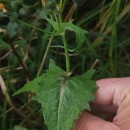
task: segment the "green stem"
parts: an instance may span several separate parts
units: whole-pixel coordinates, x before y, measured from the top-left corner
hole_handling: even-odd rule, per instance
[[[67,75],[70,71],[70,62],[68,50],[66,39],[65,35],[65,31],[62,36],[62,38],[64,46],[65,53],[66,65],[66,69]]]
[[[33,25],[30,24],[22,21],[18,19],[15,20],[23,24],[28,27],[33,28],[31,29],[35,29],[41,32],[45,33],[52,34],[51,32],[47,31],[44,30],[33,26]]]
[[[62,12],[63,0],[60,0],[59,10],[58,17],[60,27],[62,28]]]
[[[59,22],[57,18],[56,12],[52,13],[54,14],[55,20],[58,24]]]
[[[64,1],[60,0],[60,7],[59,5],[61,11],[63,3],[63,2]]]

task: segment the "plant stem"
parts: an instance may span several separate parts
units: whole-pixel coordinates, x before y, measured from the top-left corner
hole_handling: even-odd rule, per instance
[[[51,32],[47,31],[44,30],[37,27],[35,27],[32,25],[28,23],[26,23],[18,19],[15,20],[23,24],[28,27],[33,28],[31,29],[35,29],[41,32],[45,33],[52,34]]]
[[[60,0],[59,8],[58,17],[59,22],[59,26],[62,27],[62,10],[63,2],[64,1]]]
[[[60,12],[62,9],[63,1],[61,0],[60,1]]]
[[[37,78],[40,74],[42,70],[45,63],[46,58],[51,44],[53,37],[52,35],[51,37],[48,44],[46,51],[43,57],[42,62],[38,71],[37,76]]]
[[[68,48],[65,35],[65,31],[62,36],[62,38],[64,46],[65,53],[66,65],[66,72],[69,73],[70,71],[70,61],[69,57]]]

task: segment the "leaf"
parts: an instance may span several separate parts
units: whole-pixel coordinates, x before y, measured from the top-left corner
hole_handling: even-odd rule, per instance
[[[95,72],[95,69],[91,69],[87,71],[87,72],[80,76],[76,76],[78,79],[79,77],[79,80],[83,82],[86,86],[87,90],[87,100],[88,102],[91,101],[95,100],[95,98],[93,94],[96,90],[96,82],[93,80],[92,79]],[[89,110],[91,109],[89,108],[88,108]]]
[[[43,78],[43,76],[41,76],[36,78],[32,81],[31,81],[28,83],[23,87],[14,93],[13,96],[14,96],[21,93],[26,92],[30,92],[28,91],[35,92],[36,93],[39,85],[41,85]]]
[[[80,77],[83,78],[86,80],[92,79],[95,72],[95,69],[91,69],[89,70]]]
[[[46,17],[46,19],[53,27],[55,31],[59,32],[60,28],[58,23],[53,20]]]
[[[82,110],[86,109],[90,109],[89,105],[89,101],[93,100],[94,86],[95,85],[93,80],[89,79],[90,77],[91,76],[87,77],[87,81],[85,81],[85,77],[83,76],[77,76],[66,79],[64,75],[65,72],[61,69],[55,65],[54,61],[51,61],[50,64],[49,69],[44,74],[33,81],[30,82],[32,83],[27,83],[24,87],[16,92],[16,94],[26,91],[35,91],[36,95],[32,99],[38,101],[41,105],[43,113],[44,118],[49,130],[72,130],[73,128],[73,124],[75,119],[77,119],[78,115]],[[40,80],[37,79],[41,78],[40,79]],[[32,85],[32,90],[31,88]]]
[[[79,27],[73,24],[71,20],[70,22],[66,23],[63,23],[63,25],[65,29],[66,30],[73,31],[76,35],[76,40],[77,46],[73,51],[80,49],[83,45],[85,38],[85,34],[88,32]]]
[[[29,92],[29,91],[37,93],[35,92],[37,92],[39,88],[37,87],[43,86],[45,86],[43,85],[47,82],[50,82],[51,84],[51,79],[49,79],[49,76],[48,78],[46,74],[43,75],[38,77],[37,77],[32,81],[29,82],[23,87],[14,93],[13,96],[14,96],[21,93],[25,92]],[[57,75],[55,75],[55,78],[58,78],[59,76],[59,73],[58,72],[62,69],[60,69],[57,67],[56,66],[54,70],[53,67],[54,65],[55,67],[55,64],[53,60],[50,60],[50,62],[49,69],[48,68],[47,73],[49,71],[49,73],[52,73],[52,77],[54,72],[56,74],[56,72],[58,73],[58,77]],[[61,72],[64,73],[64,71]],[[51,78],[51,75],[50,76]]]
[[[51,19],[47,18],[45,19],[53,26],[54,30],[55,31],[53,35],[55,36],[59,35],[63,35],[61,34],[66,30],[68,30],[74,32],[76,35],[76,39],[77,47],[74,49],[70,51],[74,51],[80,49],[83,45],[85,38],[85,34],[88,32],[79,27],[73,24],[72,21],[66,23],[62,23],[61,22],[60,27],[58,23]]]
[[[5,50],[3,51],[8,50],[10,49],[10,45],[4,41],[3,41],[1,37],[0,38],[0,51],[1,51]]]

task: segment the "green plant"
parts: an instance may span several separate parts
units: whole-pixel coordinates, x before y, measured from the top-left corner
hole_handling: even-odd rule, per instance
[[[89,103],[90,101],[94,100],[95,85],[95,81],[92,78],[95,70],[91,69],[82,75],[80,76],[75,76],[71,77],[72,72],[70,70],[70,66],[69,51],[73,52],[80,49],[83,45],[85,38],[86,31],[77,26],[72,23],[73,21],[71,20],[67,22],[62,22],[61,12],[62,8],[62,0],[60,2],[59,6],[59,10],[57,11],[54,5],[56,1],[52,0],[49,0],[48,5],[47,7],[45,3],[45,7],[50,10],[49,11],[50,18],[45,17],[47,18],[46,19],[53,27],[53,33],[49,32],[47,36],[51,36],[50,41],[49,48],[51,44],[52,39],[55,37],[61,37],[63,45],[57,46],[54,47],[57,47],[64,48],[65,53],[66,71],[63,70],[57,66],[56,66],[54,61],[50,60],[49,68],[45,73],[40,76],[41,71],[44,64],[45,56],[47,55],[44,56],[43,61],[39,70],[37,76],[34,80],[27,83],[24,87],[17,91],[14,95],[27,91],[34,93],[36,95],[32,98],[37,101],[41,104],[41,107],[43,112],[43,116],[47,125],[49,130],[72,130],[74,121],[75,120],[77,119],[79,113],[85,109],[90,110]],[[73,32],[75,33],[76,41],[77,44],[75,48],[69,48],[67,43],[66,32],[68,31]],[[52,15],[52,11],[53,13],[55,15]],[[52,7],[54,8],[49,8]]]
[[[22,88],[15,93],[15,95],[23,92],[28,91],[32,92],[36,94],[33,98],[34,100],[38,101],[41,105],[43,113],[44,118],[49,130],[72,130],[73,124],[75,122],[73,121],[77,119],[78,115],[81,111],[86,109],[90,111],[89,102],[93,100],[94,100],[94,98],[93,94],[95,90],[95,83],[92,79],[93,73],[94,75],[94,71],[93,69],[88,71],[84,74],[80,76],[71,77],[65,74],[67,73],[63,71],[63,70],[55,65],[54,61],[50,61],[50,65],[48,70],[43,75],[36,78],[28,83]]]
[[[15,125],[26,127],[30,130],[42,130],[40,129],[48,130],[45,124],[41,113],[40,104],[35,101],[29,102],[26,100],[30,97],[30,93],[25,93],[15,96],[10,96],[28,81],[40,76],[48,68],[51,59],[53,59],[60,68],[65,71],[64,78],[67,73],[68,75],[68,80],[76,75],[82,75],[85,71],[90,69],[95,59],[99,59],[100,61],[98,65],[96,65],[96,73],[94,77],[95,80],[111,77],[120,77],[129,76],[130,60],[130,42],[129,33],[130,23],[129,25],[130,17],[130,4],[129,0],[113,0],[109,1],[105,0],[94,0],[96,1],[88,0],[62,0],[63,8],[59,13],[59,0],[53,1],[53,5],[50,0],[1,0],[0,3],[0,69],[0,77],[2,77],[5,86],[0,88],[5,90],[0,91],[0,129],[3,130],[5,129],[12,130]],[[61,15],[61,24],[69,22],[73,24],[81,27],[89,32],[84,31],[84,44],[76,44],[76,33],[65,29],[65,40],[67,44],[70,62],[70,72],[66,73],[65,56],[64,47],[61,34],[56,32],[53,27],[49,22],[50,20],[59,24],[60,18]],[[7,99],[5,92],[11,98]],[[5,4],[3,7],[1,3]],[[1,79],[0,84],[1,86]]]

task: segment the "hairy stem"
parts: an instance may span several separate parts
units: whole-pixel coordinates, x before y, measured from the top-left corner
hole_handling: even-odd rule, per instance
[[[70,71],[70,61],[69,57],[68,48],[65,35],[65,31],[62,36],[62,38],[64,46],[65,53],[66,65],[66,72],[69,73]]]

